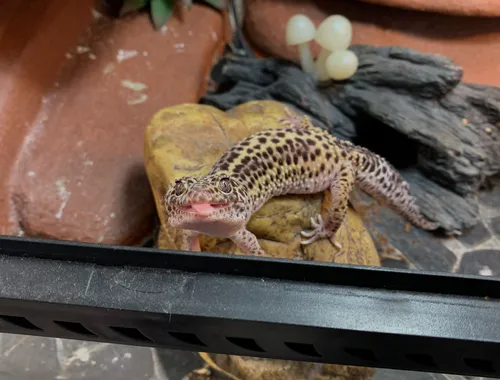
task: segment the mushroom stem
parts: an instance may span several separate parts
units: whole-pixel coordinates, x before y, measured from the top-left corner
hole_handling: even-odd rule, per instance
[[[301,67],[304,72],[312,74],[315,72],[315,66],[313,58],[309,47],[307,42],[305,43],[298,44],[298,47]]]
[[[322,81],[328,80],[331,78],[330,77],[327,70],[326,69],[326,60],[328,57],[332,52],[328,49],[322,48],[318,57],[315,64],[316,78],[317,80]]]

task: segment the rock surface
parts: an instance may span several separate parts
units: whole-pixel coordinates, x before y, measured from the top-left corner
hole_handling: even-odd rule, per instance
[[[162,227],[158,247],[168,249],[178,249],[178,231],[167,226],[167,217],[162,210],[162,195],[167,187],[177,178],[186,175],[201,175],[207,172],[218,157],[234,143],[253,133],[263,129],[280,127],[277,117],[284,116],[284,105],[274,101],[256,101],[240,105],[225,113],[211,106],[187,104],[165,108],[154,116],[146,133],[145,146],[146,167]],[[380,266],[380,262],[374,244],[359,215],[350,208],[346,222],[339,231],[338,240],[343,246],[340,252],[325,238],[303,248],[300,244],[300,230],[310,228],[310,218],[328,204],[328,195],[322,206],[323,193],[309,196],[282,196],[270,200],[253,216],[248,225],[248,229],[257,235],[262,246],[272,257],[291,258],[352,264]],[[302,374],[316,370],[323,373],[325,379],[370,379],[374,370],[367,368],[359,369],[343,366],[324,366],[317,368],[308,363],[294,364],[265,359],[237,358],[220,354],[215,359],[222,360],[218,365],[238,376],[245,374],[244,379],[258,379],[265,375],[270,378],[303,379]],[[201,236],[201,251],[242,254],[228,239],[215,239]],[[193,139],[193,134],[199,138]]]
[[[202,102],[223,109],[230,109],[251,99],[273,99],[282,101],[312,117],[315,123],[341,138],[348,139],[385,157],[397,167],[408,181],[424,212],[430,219],[438,221],[446,231],[471,227],[477,222],[478,214],[477,202],[474,197],[484,178],[500,171],[500,125],[500,88],[467,85],[460,82],[462,69],[445,57],[423,54],[403,48],[380,48],[365,46],[352,46],[360,61],[359,71],[348,80],[319,86],[296,65],[279,59],[226,58],[213,71],[219,86],[217,90],[203,96]]]
[[[368,368],[349,366],[344,366],[324,365],[320,363],[308,362],[299,362],[280,360],[264,360],[256,358],[235,356],[231,356],[220,354],[215,354],[210,356],[218,368],[223,369],[236,377],[232,380],[258,380],[262,379],[283,380],[344,380],[348,379],[357,380],[372,379],[373,373]]]
[[[397,7],[420,11],[437,12],[447,14],[471,16],[500,16],[500,6],[498,2],[494,0],[361,0],[366,2],[380,4],[393,7]]]
[[[271,56],[298,60],[297,48],[285,44],[285,29],[288,19],[295,14],[302,13],[310,17],[317,27],[330,14],[341,14],[350,19],[353,25],[353,37],[352,44],[358,44],[380,46],[401,46],[428,53],[435,53],[445,55],[464,68],[464,81],[472,83],[500,86],[500,47],[500,25],[498,18],[464,17],[427,12],[420,12],[349,0],[299,0],[295,1],[277,0],[247,0],[246,4],[245,31],[251,43],[258,49]],[[315,55],[319,53],[319,47],[315,43],[313,51]],[[462,0],[462,4],[471,4],[475,1]],[[451,3],[444,0],[431,3]],[[498,7],[497,3],[485,1]]]
[[[7,206],[0,211],[10,214],[10,233],[23,233],[30,236],[118,244],[138,244],[152,230],[155,214],[153,201],[143,165],[142,141],[144,130],[152,114],[162,107],[181,102],[196,102],[207,84],[207,74],[214,58],[222,46],[223,21],[221,14],[207,6],[196,5],[182,19],[172,18],[167,29],[155,31],[147,14],[137,15],[118,20],[111,20],[97,15],[64,57],[64,51],[50,51],[51,41],[37,35],[35,39],[43,40],[47,55],[60,54],[55,69],[63,66],[49,91],[41,94],[41,105],[35,118],[24,125],[26,121],[17,116],[9,120],[2,119],[1,128],[13,129],[21,128],[20,141],[3,140],[4,133],[0,133],[1,146],[6,145],[8,151],[17,149],[14,163],[4,172],[11,173],[8,194],[2,193],[0,197],[6,199]],[[24,108],[31,99],[24,94],[35,92],[39,80],[47,80],[40,73],[32,72],[33,78],[23,78],[24,99],[14,96],[20,88],[0,96],[8,105],[17,98],[16,113],[23,116]],[[91,8],[88,4],[86,10],[92,20]],[[16,69],[23,72],[29,68],[21,66]]]

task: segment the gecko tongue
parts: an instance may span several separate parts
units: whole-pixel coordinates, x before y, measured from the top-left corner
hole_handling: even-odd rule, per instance
[[[197,213],[201,215],[205,215],[209,213],[214,210],[214,206],[213,208],[209,203],[197,203],[195,204],[191,204],[191,206]]]

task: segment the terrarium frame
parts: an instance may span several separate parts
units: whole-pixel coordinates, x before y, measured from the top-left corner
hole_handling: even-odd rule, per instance
[[[500,279],[487,277],[438,273],[279,259],[93,244],[2,236],[0,240],[0,256],[2,270],[0,293],[0,332],[34,335],[227,354],[363,366],[494,377],[500,375],[500,301]]]

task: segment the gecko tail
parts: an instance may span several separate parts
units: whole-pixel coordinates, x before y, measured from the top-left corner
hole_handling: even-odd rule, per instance
[[[419,208],[416,203],[415,199],[411,194],[409,185],[392,165],[382,157],[364,148],[357,147],[353,150],[354,160],[358,166],[356,181],[360,188],[377,200],[383,203],[416,227],[426,230],[434,230],[439,229],[440,225],[425,218],[421,213]]]

